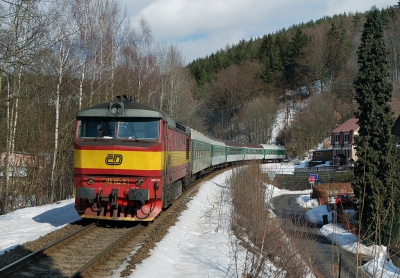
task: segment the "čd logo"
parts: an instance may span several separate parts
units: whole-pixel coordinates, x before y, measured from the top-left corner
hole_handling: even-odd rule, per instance
[[[106,158],[105,159],[105,163],[108,165],[121,165],[123,158],[124,157],[120,154],[108,154]]]

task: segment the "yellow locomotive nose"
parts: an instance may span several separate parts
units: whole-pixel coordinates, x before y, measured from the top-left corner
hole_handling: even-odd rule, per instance
[[[110,174],[114,175],[119,173],[122,174],[126,173],[130,174],[136,171],[161,171],[163,167],[162,159],[163,157],[163,152],[159,151],[138,151],[134,149],[132,150],[102,150],[74,149],[74,162],[75,170],[84,172],[91,171],[98,174]]]

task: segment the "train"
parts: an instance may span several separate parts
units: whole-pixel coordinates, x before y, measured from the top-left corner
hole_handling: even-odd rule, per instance
[[[115,100],[86,108],[77,112],[74,134],[74,184],[75,210],[83,218],[118,221],[153,221],[161,212],[172,204],[193,181],[215,170],[229,165],[251,161],[283,161],[286,157],[284,147],[270,144],[253,144],[212,138],[184,125],[156,108],[133,101],[131,97],[118,96]]]

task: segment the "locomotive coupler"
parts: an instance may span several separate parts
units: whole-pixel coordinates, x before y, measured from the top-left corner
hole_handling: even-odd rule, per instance
[[[97,203],[97,211],[98,213],[101,212],[102,209],[100,201],[100,197],[102,190],[100,189],[97,194],[97,199],[96,197]]]
[[[117,199],[118,193],[118,189],[112,189],[110,197],[111,197],[111,205],[113,206],[117,206]]]

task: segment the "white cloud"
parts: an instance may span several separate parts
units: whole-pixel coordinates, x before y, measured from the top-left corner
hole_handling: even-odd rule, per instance
[[[361,12],[363,13],[371,9],[371,7],[375,5],[379,9],[388,7],[397,4],[396,1],[378,0],[352,0],[354,1],[346,0],[329,0],[331,1],[326,1],[327,5],[326,13],[330,15],[339,14],[344,12],[348,13],[349,12],[355,13],[356,12]]]
[[[246,40],[291,27],[292,25],[319,19],[325,16],[344,13],[365,12],[375,5],[379,8],[385,8],[390,5],[397,4],[392,0],[381,0],[377,2],[372,0],[310,0],[306,1],[290,0],[269,1],[251,0],[245,1],[239,0],[128,0],[121,0],[122,5],[126,5],[133,23],[137,23],[142,16],[148,21],[151,27],[156,41],[177,42],[178,46],[182,51],[188,62],[215,52],[229,44],[236,44],[242,39]]]

